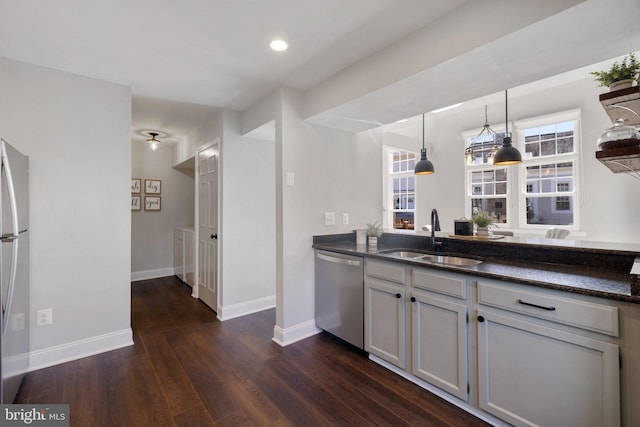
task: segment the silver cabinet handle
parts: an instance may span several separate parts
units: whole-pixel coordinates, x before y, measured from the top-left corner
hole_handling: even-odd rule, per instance
[[[361,265],[361,261],[329,256],[319,253],[317,253],[317,258],[326,261],[334,263],[346,265],[359,267]]]

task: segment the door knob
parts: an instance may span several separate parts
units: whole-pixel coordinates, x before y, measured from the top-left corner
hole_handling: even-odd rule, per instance
[[[218,235],[217,237],[217,234],[211,234],[210,237],[212,239],[217,239]]]

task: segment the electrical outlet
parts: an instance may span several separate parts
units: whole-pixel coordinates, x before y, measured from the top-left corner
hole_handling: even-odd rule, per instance
[[[331,226],[335,225],[335,213],[333,212],[326,212],[325,215],[325,225],[327,226]]]
[[[50,308],[46,309],[38,310],[36,314],[36,326],[42,326],[52,324],[52,308]]]
[[[343,225],[345,225],[349,224],[349,214],[347,213],[343,213],[342,216]]]

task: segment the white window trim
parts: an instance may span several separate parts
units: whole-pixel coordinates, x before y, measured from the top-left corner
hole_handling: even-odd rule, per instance
[[[389,204],[393,190],[392,180],[397,177],[413,175],[413,171],[408,171],[405,173],[392,174],[392,167],[393,163],[392,154],[393,152],[402,151],[412,153],[416,155],[416,161],[419,161],[419,153],[408,149],[385,145],[383,145],[383,170],[384,172],[382,177],[383,181],[383,201],[382,205],[383,215],[383,229],[394,230],[393,217],[394,209]],[[414,227],[417,227],[417,211],[418,197],[417,184],[416,186],[414,196],[414,210],[400,210],[402,211],[409,212],[413,211],[414,215]],[[400,231],[400,229],[396,229],[396,231]]]
[[[527,198],[526,187],[526,167],[545,164],[551,161],[555,163],[566,160],[573,162],[574,171],[573,178],[573,192],[555,192],[546,194],[541,197],[573,196],[573,224],[558,226],[575,232],[580,230],[580,215],[582,183],[581,169],[581,109],[572,109],[515,121],[513,127],[516,138],[517,147],[523,155],[523,163],[519,165],[517,200],[518,206],[524,206]],[[529,159],[524,158],[525,150],[524,134],[523,130],[528,128],[546,125],[552,123],[564,122],[565,121],[574,121],[574,152],[541,158]],[[548,230],[553,225],[545,224],[527,224],[525,209],[518,209],[518,228],[526,231],[541,230]]]
[[[515,175],[512,167],[506,166],[493,166],[488,164],[470,165],[465,165],[465,216],[470,218],[471,212],[471,200],[474,196],[471,192],[472,177],[472,172],[487,169],[506,168],[507,172],[507,188],[504,197],[506,199],[508,218],[509,221],[498,225],[501,228],[511,228],[515,222],[514,219],[518,215],[516,211],[517,207],[514,200],[513,194],[517,194],[517,188],[514,182]],[[483,128],[479,128],[462,132],[461,134],[464,139],[465,148],[469,146],[471,139],[477,137]],[[491,128],[498,134],[505,132],[506,128],[503,124]],[[463,160],[461,155],[461,162]]]

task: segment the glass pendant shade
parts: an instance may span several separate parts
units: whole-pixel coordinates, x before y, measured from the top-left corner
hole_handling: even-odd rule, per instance
[[[423,113],[422,118],[422,142],[421,157],[417,164],[415,165],[414,174],[419,175],[424,175],[433,174],[435,171],[433,163],[427,159],[427,154],[425,146],[425,131],[424,126],[425,116]]]
[[[148,143],[151,144],[151,148],[152,150],[156,150],[158,147],[161,141],[155,138],[160,134],[153,132],[149,132],[148,135],[151,135],[152,138],[148,139],[147,140]]]

